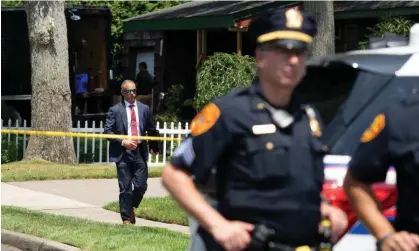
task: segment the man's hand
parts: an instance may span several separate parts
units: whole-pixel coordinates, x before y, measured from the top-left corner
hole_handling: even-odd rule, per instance
[[[155,152],[152,148],[150,151],[150,153],[154,156],[155,156],[159,153],[157,152]]]
[[[225,250],[230,251],[236,251],[243,250],[250,244],[251,240],[251,236],[250,231],[254,230],[254,225],[248,223],[237,221],[225,221],[224,223],[217,226],[212,229],[211,233],[214,238]]]
[[[130,150],[134,150],[137,146],[137,143],[135,141],[129,140],[123,140],[122,145],[126,148]]]
[[[348,218],[345,212],[339,208],[333,206],[326,203],[322,203],[321,209],[321,213],[323,217],[328,217],[330,220],[332,224],[332,242],[336,242],[340,236],[344,233],[348,226]]]
[[[411,233],[405,232],[407,231],[400,231],[402,232],[397,232],[391,235],[384,240],[381,246],[381,251],[415,251],[419,250],[419,235]]]

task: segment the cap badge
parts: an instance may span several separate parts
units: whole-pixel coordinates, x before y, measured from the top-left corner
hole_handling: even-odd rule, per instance
[[[301,28],[303,21],[303,17],[300,11],[294,8],[290,8],[292,9],[287,10],[285,14],[286,16],[287,21],[286,23],[286,27],[290,28],[299,29]]]

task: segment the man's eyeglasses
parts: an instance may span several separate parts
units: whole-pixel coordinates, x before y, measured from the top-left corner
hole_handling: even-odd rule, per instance
[[[127,90],[122,90],[127,94],[131,94],[131,93],[135,94],[136,93],[136,89],[125,89]]]

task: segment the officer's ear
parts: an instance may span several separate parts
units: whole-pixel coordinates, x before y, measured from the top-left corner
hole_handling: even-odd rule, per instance
[[[264,50],[263,50],[259,47],[255,49],[255,57],[257,64],[258,68],[263,68],[264,66],[264,52],[265,54]]]

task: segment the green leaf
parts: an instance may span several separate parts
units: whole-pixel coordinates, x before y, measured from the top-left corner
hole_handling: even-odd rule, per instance
[[[14,7],[19,7],[24,6],[24,2],[22,1],[1,1],[1,6]]]

